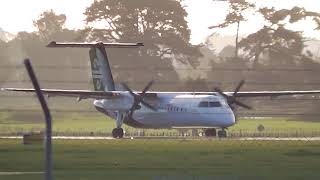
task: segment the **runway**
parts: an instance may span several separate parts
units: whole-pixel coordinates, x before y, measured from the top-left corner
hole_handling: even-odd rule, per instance
[[[39,174],[44,174],[44,172],[0,172],[0,176],[16,175],[29,175],[32,174],[30,175]]]
[[[178,140],[205,140],[209,139],[214,140],[226,140],[247,141],[320,141],[320,137],[246,137],[236,138],[232,137],[226,138],[219,138],[213,137],[215,138],[199,137],[167,137],[153,136],[145,137],[140,136],[138,137],[125,137],[122,139],[133,139],[131,140],[138,139],[144,139],[157,140],[155,139],[163,140],[167,139],[168,140],[173,140],[177,139]],[[52,139],[59,140],[114,140],[116,139],[112,137],[96,136],[53,136]],[[23,139],[23,137],[21,136],[0,136],[0,139]]]
[[[284,138],[280,137],[282,138],[270,137],[247,137],[245,138],[235,138],[236,140],[247,141],[320,141],[320,137],[300,137]]]

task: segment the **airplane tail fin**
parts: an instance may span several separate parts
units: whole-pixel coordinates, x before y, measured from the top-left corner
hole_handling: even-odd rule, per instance
[[[97,91],[114,91],[115,87],[113,77],[111,71],[110,65],[108,59],[105,49],[100,47],[92,47],[89,52],[91,67],[93,81],[94,89]]]
[[[129,48],[143,46],[143,44],[141,43],[58,43],[53,41],[46,46],[49,47],[69,47],[86,48],[90,48],[89,53],[91,65],[92,76],[93,80],[94,88],[97,91],[113,91],[115,90],[115,86],[110,66],[109,62],[105,48]]]

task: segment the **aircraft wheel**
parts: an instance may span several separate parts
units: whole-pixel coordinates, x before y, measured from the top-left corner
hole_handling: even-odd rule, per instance
[[[118,135],[119,138],[123,138],[124,134],[124,132],[122,128],[119,128],[118,132],[119,130],[119,135],[118,133],[119,137]]]
[[[124,133],[122,128],[115,128],[112,130],[112,134],[113,138],[123,138]]]
[[[117,128],[115,128],[112,130],[112,134],[113,138],[117,138],[118,137],[117,132]]]
[[[205,132],[205,136],[209,137],[213,137],[216,136],[216,129],[212,128],[208,129],[206,129]]]
[[[222,130],[218,131],[218,137],[221,138],[226,138],[227,136],[227,132],[225,130]]]

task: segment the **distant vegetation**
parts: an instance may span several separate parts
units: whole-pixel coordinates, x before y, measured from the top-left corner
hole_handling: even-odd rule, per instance
[[[15,38],[8,42],[0,41],[0,86],[9,86],[30,87],[30,84],[21,64],[21,60],[26,57],[31,58],[43,87],[48,88],[92,89],[87,50],[79,49],[49,49],[44,46],[50,41],[71,41],[144,42],[145,47],[137,49],[123,50],[112,49],[108,51],[116,83],[127,82],[135,89],[139,90],[151,79],[157,80],[152,90],[183,91],[212,91],[214,87],[218,86],[225,90],[232,91],[238,82],[244,78],[247,82],[242,90],[299,90],[320,89],[320,67],[318,54],[314,54],[306,49],[306,45],[309,39],[305,38],[302,33],[294,29],[289,29],[287,25],[293,25],[300,21],[311,20],[315,23],[315,31],[319,30],[320,14],[300,7],[294,7],[290,9],[279,9],[256,6],[243,0],[239,1],[229,1],[229,11],[224,22],[211,26],[212,29],[223,28],[236,24],[234,44],[228,44],[220,51],[215,51],[216,47],[220,47],[213,37],[218,37],[213,30],[213,36],[208,37],[207,41],[200,45],[193,45],[189,44],[190,32],[186,19],[187,13],[181,4],[181,0],[173,1],[169,0],[150,3],[145,0],[138,0],[133,3],[128,1],[113,0],[111,1],[94,1],[85,11],[86,28],[78,30],[70,30],[65,27],[65,22],[68,17],[63,14],[58,14],[50,10],[43,12],[34,22],[37,32],[19,32]],[[243,21],[249,21],[257,16],[262,16],[264,25],[260,30],[245,37],[240,37],[238,33]],[[307,109],[311,112],[317,112],[320,106],[318,101],[311,101]],[[306,103],[302,101],[296,105],[305,109]],[[105,27],[100,29],[94,26],[98,22]],[[283,101],[284,106],[289,102]]]

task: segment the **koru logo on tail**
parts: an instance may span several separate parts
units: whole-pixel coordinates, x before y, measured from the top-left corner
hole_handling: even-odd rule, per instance
[[[97,57],[93,58],[92,67],[94,70],[99,70],[99,67],[97,58],[95,58]]]
[[[100,79],[96,79],[96,85],[97,89],[101,89],[102,85],[101,80]]]

